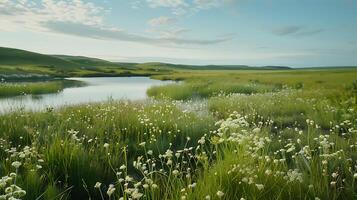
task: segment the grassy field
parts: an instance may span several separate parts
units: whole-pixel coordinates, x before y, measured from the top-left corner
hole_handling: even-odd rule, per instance
[[[159,79],[184,80],[179,83],[154,87],[148,90],[148,94],[155,98],[137,102],[123,101],[110,101],[97,104],[81,105],[37,112],[13,112],[0,116],[0,195],[0,199],[20,198],[26,199],[189,199],[357,199],[357,111],[357,70],[352,69],[312,70],[241,70],[205,71],[181,70],[153,77]]]
[[[52,93],[56,93],[62,91],[65,87],[80,86],[84,84],[82,83],[77,81],[69,80],[60,80],[56,81],[52,81],[30,82],[1,82],[0,85],[0,98],[3,97],[7,97],[23,95],[31,94],[34,95]]]
[[[81,76],[149,76],[154,79],[179,81],[176,83],[152,87],[147,92],[150,99],[134,102],[121,100],[51,109],[35,112],[15,111],[0,116],[0,199],[45,199],[93,199],[110,200],[147,199],[151,200],[172,199],[257,199],[357,199],[357,69],[349,67],[294,69],[283,67],[270,67],[254,68],[242,65],[230,66],[197,66],[156,63],[114,63],[103,60],[78,56],[44,55],[18,50],[1,48],[0,53],[0,76],[14,82],[0,83],[0,96],[57,92],[72,83],[60,81],[49,81],[56,77]],[[44,81],[21,83],[16,82],[19,79],[44,79]]]
[[[220,71],[216,70],[212,71],[177,71],[169,75],[162,75],[152,76],[156,79],[167,80],[184,80],[181,83],[154,87],[148,90],[148,95],[157,98],[168,97],[175,100],[181,100],[190,99],[198,97],[207,97],[214,96],[221,94],[239,93],[248,94],[277,91],[287,88],[315,90],[328,90],[333,93],[333,92],[352,88],[354,82],[356,85],[357,69],[317,69],[313,70],[301,69],[299,70],[252,70]]]

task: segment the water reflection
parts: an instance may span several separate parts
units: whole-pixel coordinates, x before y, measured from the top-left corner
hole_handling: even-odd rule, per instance
[[[83,87],[77,87],[67,88],[60,92],[54,94],[30,95],[6,98],[0,99],[0,112],[8,112],[14,109],[22,108],[28,110],[35,110],[44,109],[48,107],[60,107],[60,106],[103,101],[110,99],[122,99],[137,100],[146,98],[146,90],[152,86],[170,83],[170,81],[166,81],[154,80],[147,77],[97,77],[93,78],[68,78],[72,80],[84,81],[87,85]]]

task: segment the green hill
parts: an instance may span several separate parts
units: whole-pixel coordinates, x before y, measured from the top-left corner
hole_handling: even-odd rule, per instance
[[[54,57],[68,61],[79,65],[83,67],[121,67],[125,67],[120,65],[118,64],[120,63],[116,63],[101,59],[96,58],[92,58],[83,56],[78,56],[60,55],[51,55]],[[128,68],[132,68],[134,67],[130,67]],[[127,67],[129,66],[124,66]]]
[[[0,65],[5,66],[19,66],[23,67],[28,66],[33,66],[46,67],[55,68],[63,70],[68,70],[72,68],[80,68],[81,66],[80,64],[76,63],[53,56],[41,54],[23,50],[17,49],[0,47]]]
[[[31,66],[54,67],[58,69],[67,70],[75,68],[109,67],[116,67],[128,69],[135,69],[139,68],[144,69],[159,69],[166,70],[170,69],[195,70],[219,70],[260,69],[289,69],[289,67],[272,66],[262,67],[253,67],[245,65],[190,65],[174,64],[157,62],[139,63],[128,63],[112,62],[101,59],[81,56],[57,55],[46,55],[18,49],[0,47],[0,65],[17,66]]]

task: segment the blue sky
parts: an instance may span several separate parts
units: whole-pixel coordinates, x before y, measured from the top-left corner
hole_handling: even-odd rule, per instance
[[[357,65],[357,1],[353,0],[100,0],[0,0],[0,46],[19,48],[49,54],[60,54],[81,55],[101,58],[113,61],[130,62],[147,62],[154,61],[189,64],[243,64],[259,66],[268,65],[280,65],[297,67]]]

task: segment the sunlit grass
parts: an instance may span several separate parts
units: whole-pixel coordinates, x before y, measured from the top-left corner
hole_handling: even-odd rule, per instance
[[[13,197],[24,199],[146,199],[158,200],[165,199],[326,199],[357,199],[357,139],[356,88],[353,77],[345,74],[345,82],[337,74],[335,83],[316,83],[318,75],[311,72],[314,80],[297,78],[290,83],[286,83],[283,78],[266,83],[259,79],[245,80],[227,75],[188,79],[184,82],[152,88],[148,93],[157,98],[139,102],[121,101],[110,101],[101,103],[66,107],[57,110],[49,109],[39,112],[29,112],[17,111],[0,116],[0,196],[6,199]]]

